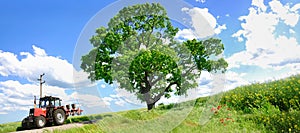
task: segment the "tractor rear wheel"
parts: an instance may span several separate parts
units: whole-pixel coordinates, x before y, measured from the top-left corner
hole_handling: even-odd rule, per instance
[[[56,109],[58,110],[55,110],[53,114],[54,120],[55,125],[60,125],[64,124],[66,117],[66,116],[65,112],[61,109]]]
[[[37,116],[39,117],[35,117],[35,124],[37,128],[41,128],[45,126],[46,125],[46,121],[45,117],[41,116]]]

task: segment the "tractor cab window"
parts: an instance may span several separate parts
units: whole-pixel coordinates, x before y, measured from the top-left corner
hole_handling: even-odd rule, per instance
[[[48,104],[47,101],[40,101],[40,107],[42,108],[46,108],[47,104]]]
[[[48,104],[48,106],[54,106],[54,101],[49,101]]]
[[[61,100],[59,98],[53,97],[43,97],[45,98],[41,98],[39,104],[40,104],[39,107],[41,108],[52,107],[56,107],[61,106]]]
[[[56,101],[55,99],[55,106],[58,107],[56,106],[61,106],[61,100],[57,99]]]

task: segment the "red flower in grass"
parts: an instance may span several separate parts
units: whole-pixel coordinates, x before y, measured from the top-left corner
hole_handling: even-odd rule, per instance
[[[226,118],[226,120],[231,120],[233,118]]]
[[[219,111],[221,108],[220,104],[217,108]]]
[[[216,110],[214,107],[211,109],[212,112]]]
[[[221,123],[224,123],[224,119],[222,117],[220,120]]]

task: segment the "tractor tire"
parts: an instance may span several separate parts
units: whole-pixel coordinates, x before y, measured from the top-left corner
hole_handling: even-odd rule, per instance
[[[35,120],[34,123],[35,121],[35,125],[37,128],[41,128],[45,126],[46,125],[46,121],[45,117],[41,116],[37,116],[36,118],[35,116]]]
[[[54,122],[55,125],[60,125],[64,124],[66,117],[66,116],[65,112],[61,109],[56,109],[58,110],[55,110],[53,114]]]
[[[28,118],[24,118],[22,121],[22,129],[30,129],[31,127],[30,128],[30,124],[26,119]]]

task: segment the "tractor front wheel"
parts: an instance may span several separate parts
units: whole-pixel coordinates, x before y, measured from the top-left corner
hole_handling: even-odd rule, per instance
[[[61,109],[56,109],[58,110],[55,110],[53,114],[54,120],[55,125],[61,125],[65,122],[66,116],[65,112]]]
[[[27,119],[28,118],[24,118],[22,121],[22,129],[30,129],[31,127],[30,128],[30,124]]]
[[[41,128],[45,126],[46,125],[46,121],[45,117],[41,116],[39,116],[35,118],[35,124],[37,128]]]

